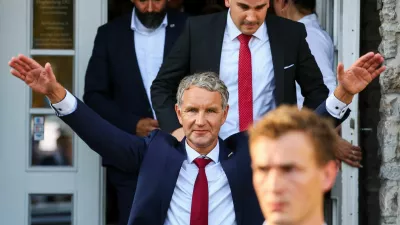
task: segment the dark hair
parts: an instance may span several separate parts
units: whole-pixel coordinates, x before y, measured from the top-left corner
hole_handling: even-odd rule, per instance
[[[305,10],[313,12],[315,12],[316,4],[316,0],[292,0],[294,3],[298,8],[298,10]],[[285,0],[287,1],[289,0]]]
[[[307,11],[308,12],[315,13],[316,5],[316,0],[292,0],[296,7],[301,13],[308,14]],[[269,8],[273,8],[273,0],[271,0],[270,3],[270,4],[272,7]],[[288,3],[289,1],[290,0],[285,0],[285,3]],[[306,10],[307,12],[305,12]]]

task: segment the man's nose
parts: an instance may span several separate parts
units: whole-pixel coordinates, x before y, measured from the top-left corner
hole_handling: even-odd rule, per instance
[[[250,11],[250,13],[249,11],[246,17],[246,20],[250,22],[256,22],[257,21],[257,17],[256,17],[255,13]]]
[[[153,4],[154,4],[152,0],[149,0],[148,5],[147,11],[151,13],[152,11],[153,13],[153,8],[154,8]]]
[[[279,171],[275,170],[273,170],[268,173],[266,182],[265,183],[267,189],[270,189],[268,190],[277,194],[282,192],[284,187],[284,181],[283,174],[280,174]]]
[[[198,114],[196,118],[196,125],[201,126],[203,126],[205,123],[205,119],[206,121],[205,117],[205,113],[201,112],[199,113]]]

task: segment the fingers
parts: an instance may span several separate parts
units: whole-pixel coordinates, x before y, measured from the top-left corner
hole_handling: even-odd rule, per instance
[[[45,66],[45,70],[49,75],[54,76],[54,74],[50,63],[46,63]]]
[[[155,128],[159,128],[159,124],[157,120],[151,119],[150,118],[149,123],[150,125]]]
[[[11,74],[20,79],[24,81],[25,81],[25,76],[21,74],[16,70],[15,69],[11,69],[10,72]]]
[[[41,68],[42,66],[34,60],[24,55],[20,54],[18,57],[22,62],[29,66],[30,70],[31,69]]]
[[[349,165],[353,167],[357,167],[358,168],[362,167],[359,162],[357,162],[347,159],[345,159],[342,161]]]
[[[344,67],[343,63],[339,63],[337,67],[337,79],[340,80],[341,75],[344,74]]]
[[[11,67],[15,70],[19,72],[19,74],[24,75],[30,70],[26,70],[24,66],[17,62],[20,61],[14,58],[12,58],[10,62],[9,60],[9,63],[8,63],[10,67]]]
[[[370,52],[360,57],[353,65],[354,66],[360,67],[364,67],[364,64],[368,62],[369,60],[373,58],[375,54],[372,52]]]
[[[379,75],[386,70],[386,66],[383,66],[381,67],[373,72],[374,73],[371,73],[372,80],[374,79]]]
[[[382,56],[379,54],[377,54],[372,58],[363,66],[369,73],[373,73],[378,67],[378,66],[382,64],[384,60]]]

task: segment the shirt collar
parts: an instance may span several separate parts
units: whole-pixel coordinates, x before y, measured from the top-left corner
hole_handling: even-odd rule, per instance
[[[168,24],[168,22],[167,15],[165,15],[164,19],[160,26],[158,28],[154,29],[150,29],[144,26],[137,17],[135,13],[135,8],[133,8],[132,16],[131,21],[131,29],[134,31],[139,31],[149,33],[153,32],[161,28],[165,28]]]
[[[185,146],[187,154],[187,161],[188,159],[189,163],[192,163],[194,159],[199,158],[197,157],[201,156],[199,153],[189,146],[186,139],[185,144]],[[211,159],[214,163],[218,163],[219,161],[219,142],[217,142],[217,144],[206,156]]]
[[[305,16],[299,20],[297,21],[302,23],[305,24],[309,22],[317,22],[318,24],[318,19],[316,14],[310,14]]]
[[[236,38],[241,34],[241,32],[234,23],[231,17],[230,12],[232,11],[228,10],[227,17],[227,24],[226,29],[229,37],[231,41],[232,41]],[[261,26],[258,29],[253,35],[253,36],[262,41],[267,41],[269,37],[268,38],[267,28],[265,22],[263,22]]]

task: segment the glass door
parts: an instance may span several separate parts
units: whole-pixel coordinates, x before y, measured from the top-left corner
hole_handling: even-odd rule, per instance
[[[21,53],[32,57],[43,65],[47,62],[51,63],[59,81],[72,93],[80,99],[83,93],[85,71],[91,52],[97,28],[104,22],[104,1],[94,0],[77,1],[73,0],[19,0],[7,1],[0,2],[0,88],[1,92],[0,133],[0,212],[1,224],[36,225],[98,225],[103,223],[102,175],[99,156],[91,151],[72,131],[69,127],[56,117],[47,100],[44,96],[32,93],[23,83],[10,75],[7,63],[11,57]]]

